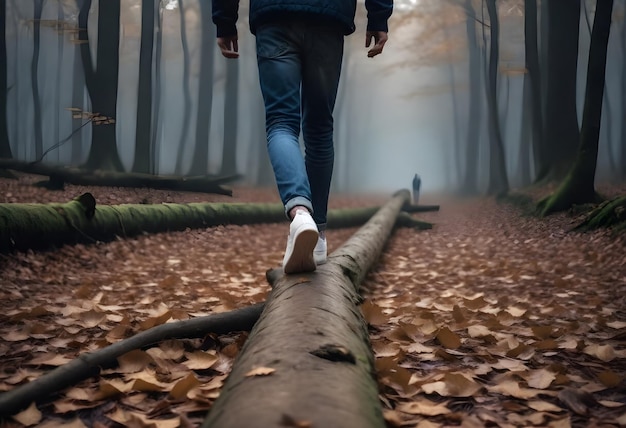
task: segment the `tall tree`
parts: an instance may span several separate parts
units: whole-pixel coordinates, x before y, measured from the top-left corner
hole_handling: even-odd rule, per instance
[[[488,69],[487,100],[489,119],[489,139],[490,143],[489,158],[489,177],[488,194],[499,196],[507,193],[509,188],[504,155],[504,151],[498,111],[497,98],[498,65],[499,61],[499,22],[497,11],[496,0],[487,0],[486,3],[490,21],[490,45]]]
[[[478,176],[480,123],[482,114],[481,79],[481,52],[478,43],[476,31],[476,25],[477,19],[473,5],[471,0],[465,0],[466,20],[466,30],[468,50],[469,92],[469,115],[467,133],[467,140],[465,160],[466,161],[464,175],[462,192],[470,194],[474,194],[478,193]]]
[[[222,161],[220,175],[232,175],[237,173],[237,159],[236,155],[237,151],[238,105],[239,83],[239,61],[228,60],[226,63],[226,79],[225,92],[224,115],[224,123]]]
[[[193,155],[192,162],[189,172],[190,175],[203,175],[207,173],[208,169],[208,154],[209,138],[211,122],[211,109],[213,97],[213,78],[214,74],[213,63],[215,48],[215,33],[214,26],[211,19],[211,2],[207,1],[200,1],[201,23],[201,44],[202,48],[200,56],[200,68],[199,99],[197,113],[196,129]]]
[[[588,65],[584,107],[580,140],[575,161],[565,179],[555,193],[540,204],[543,215],[567,209],[574,204],[596,202],[600,199],[595,190],[595,178],[602,110],[602,104],[605,82],[607,52],[613,5],[613,0],[602,0],[597,3],[592,32]]]
[[[544,140],[539,152],[540,161],[538,167],[537,180],[562,180],[567,173],[576,155],[579,134],[576,99],[576,87],[580,16],[580,0],[570,0],[566,1],[547,1],[548,41],[546,95],[546,115],[544,123]]]
[[[621,108],[622,116],[626,114],[626,43],[621,43],[622,57],[621,88]],[[621,133],[620,137],[621,145],[620,143],[621,150],[620,169],[622,178],[626,180],[626,120],[621,120]],[[626,40],[626,20],[622,20],[621,41]]]
[[[161,125],[160,121],[161,99],[161,76],[162,74],[161,65],[163,42],[163,8],[161,5],[161,0],[157,0],[159,5],[155,12],[155,18],[158,26],[157,31],[155,54],[155,73],[154,112],[151,133],[151,159],[152,173],[157,173],[159,168],[159,132]]]
[[[91,99],[92,110],[107,119],[92,123],[92,141],[85,167],[89,169],[98,169],[122,171],[123,167],[118,153],[116,139],[116,127],[115,123],[117,98],[120,30],[120,0],[98,1],[98,8],[97,68],[93,66],[88,35],[88,16],[91,5],[91,0],[84,0],[79,13],[79,40],[83,41],[81,45],[81,52],[87,88]]]
[[[39,67],[40,38],[41,30],[41,19],[43,8],[43,4],[44,0],[34,0],[33,32],[34,46],[31,64],[31,85],[33,98],[34,118],[35,148],[35,156],[38,161],[43,155],[43,141],[41,104],[39,90],[39,81],[38,77]]]
[[[530,127],[532,138],[533,153],[535,154],[535,167],[541,167],[540,163],[542,158],[537,156],[543,146],[543,121],[541,81],[541,74],[539,58],[538,41],[538,31],[537,0],[525,0],[524,5],[524,30],[525,42],[524,46],[525,54],[525,64],[527,72],[524,77],[524,94],[527,102],[523,106],[530,122]]]
[[[531,136],[532,120],[531,113],[532,109],[531,100],[532,95],[529,74],[528,72],[524,74],[523,84],[522,107],[522,111],[520,137],[520,142],[518,156],[518,167],[517,174],[519,178],[519,183],[523,186],[529,185],[531,182],[531,164],[530,159],[531,151]]]
[[[183,0],[178,0],[180,22],[181,44],[183,56],[183,94],[184,106],[182,116],[183,122],[175,170],[176,170],[176,174],[182,174],[182,164],[185,151],[190,119],[191,109],[192,101],[191,103],[190,82],[190,57],[187,36],[184,4]]]
[[[141,32],[139,66],[138,95],[136,127],[134,159],[132,169],[133,172],[142,173],[150,173],[151,169],[151,146],[150,141],[152,125],[152,64],[154,44],[155,14],[156,7],[155,0],[142,0]]]
[[[6,0],[0,0],[0,158],[12,158],[12,154],[8,135],[7,112],[7,59],[6,36]]]

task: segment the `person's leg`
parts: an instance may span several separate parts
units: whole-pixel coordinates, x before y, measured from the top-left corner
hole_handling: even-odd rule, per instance
[[[300,111],[301,61],[300,53],[302,36],[300,27],[295,23],[284,22],[263,26],[257,30],[257,54],[260,84],[265,104],[267,141],[268,152],[273,167],[280,196],[288,216],[292,219],[283,264],[284,273],[292,273],[312,271],[317,267],[312,253],[320,235],[310,212],[314,211],[311,202],[311,193],[305,165],[299,142],[300,124],[301,120]]]
[[[302,123],[305,146],[305,163],[310,185],[313,210],[313,217],[321,233],[325,230],[327,219],[327,210],[334,160],[333,133],[333,113],[341,70],[344,36],[339,27],[325,24],[311,24],[307,25],[302,68]]]
[[[301,115],[300,92],[301,80],[300,37],[295,26],[289,23],[266,24],[258,29],[256,35],[257,55],[260,85],[265,104],[266,114],[267,149],[274,172],[279,193],[287,215],[291,218],[290,212],[294,207],[305,206],[311,213],[314,209],[311,202],[311,191],[304,161],[299,142]]]

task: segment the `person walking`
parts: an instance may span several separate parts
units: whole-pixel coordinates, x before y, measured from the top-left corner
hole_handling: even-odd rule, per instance
[[[249,21],[250,30],[256,37],[256,49],[260,86],[265,105],[267,148],[278,190],[286,215],[291,221],[282,268],[286,274],[315,271],[317,265],[327,262],[327,244],[325,234],[329,193],[334,161],[333,130],[333,113],[341,71],[344,37],[355,31],[356,0],[250,0]],[[212,0],[212,19],[217,29],[217,43],[223,56],[231,59],[238,58],[239,54],[237,27],[239,0]],[[368,58],[381,54],[388,38],[388,21],[393,9],[393,0],[365,0],[368,17],[365,46]],[[300,148],[299,139],[301,128],[304,142],[304,156]]]

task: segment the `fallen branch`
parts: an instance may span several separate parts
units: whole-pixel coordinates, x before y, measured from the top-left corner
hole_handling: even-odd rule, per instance
[[[55,166],[45,164],[38,162],[26,162],[14,159],[0,159],[0,169],[6,169],[44,176],[48,176],[49,181],[42,186],[52,189],[63,189],[65,183],[77,185],[94,186],[128,187],[149,188],[180,191],[185,191],[218,194],[232,196],[232,190],[224,188],[220,185],[234,181],[240,177],[238,175],[221,177],[204,176],[192,177],[170,176],[158,176],[149,174],[116,172],[99,170],[93,171],[73,167]]]
[[[281,204],[219,203],[155,204],[96,205],[95,199],[90,193],[86,193],[68,203],[32,204],[20,204],[14,203],[0,204],[0,252],[21,251],[31,249],[43,249],[76,243],[89,243],[110,241],[120,237],[130,237],[145,233],[153,233],[184,230],[188,228],[204,228],[218,225],[233,224],[250,224],[269,223],[287,221]],[[363,224],[373,215],[377,208],[354,208],[350,209],[331,210],[328,215],[329,228],[350,227]],[[420,228],[427,228],[431,225],[416,220],[407,215],[403,221],[409,226]]]
[[[284,275],[276,280],[263,312],[244,345],[220,394],[202,427],[220,428],[298,426],[325,427],[353,426],[363,428],[384,426],[367,326],[358,308],[361,298],[358,292],[360,284],[371,266],[379,256],[403,205],[409,199],[409,191],[401,191],[386,204],[371,219],[340,248],[328,257],[328,262],[309,274]]]
[[[246,331],[250,330],[261,314],[264,304],[260,303],[228,312],[164,324],[157,326],[94,352],[84,354],[70,362],[53,370],[37,379],[0,394],[0,415],[10,415],[15,414],[33,402],[39,401],[54,393],[90,377],[98,375],[102,367],[115,366],[117,358],[132,350],[144,348],[159,342],[170,339],[195,338],[200,338],[209,333],[224,334],[233,331]]]

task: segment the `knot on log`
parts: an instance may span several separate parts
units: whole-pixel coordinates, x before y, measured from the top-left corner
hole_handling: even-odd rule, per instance
[[[352,364],[356,364],[356,359],[352,352],[344,346],[333,344],[326,344],[317,349],[310,352],[313,355],[330,361],[339,362],[346,362]]]
[[[86,215],[87,219],[92,219],[95,214],[96,201],[92,194],[87,192],[74,199],[78,202],[83,206],[85,215]]]

